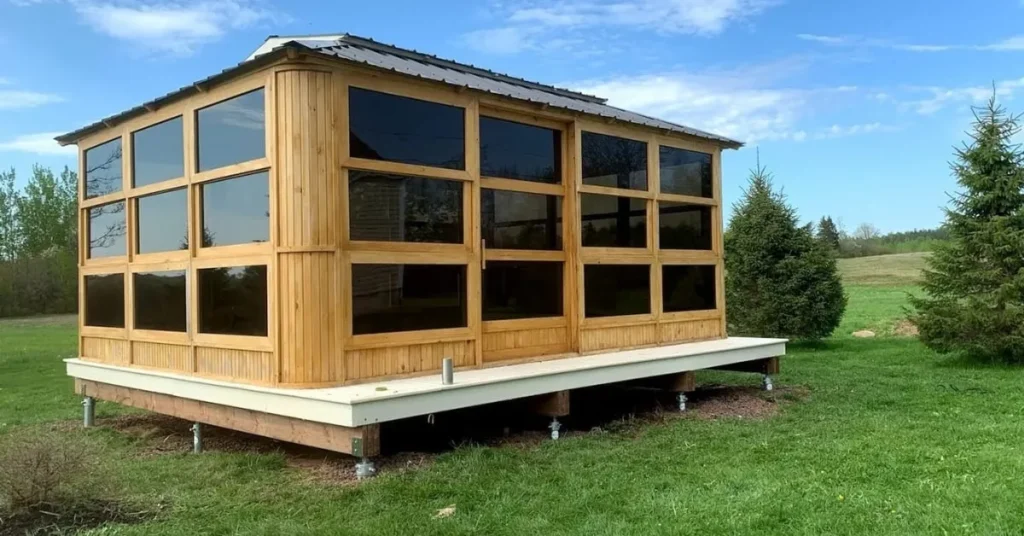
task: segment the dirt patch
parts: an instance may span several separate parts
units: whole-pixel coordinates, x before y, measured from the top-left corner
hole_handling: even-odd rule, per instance
[[[604,386],[573,391],[571,415],[561,418],[563,438],[588,433],[640,434],[648,426],[684,419],[765,419],[777,414],[783,401],[803,399],[808,392],[804,388],[779,386],[772,392],[765,392],[756,387],[703,385],[688,396],[687,412],[680,413],[674,393],[645,388]],[[532,449],[550,440],[549,419],[535,415],[526,410],[522,401],[502,403],[385,423],[381,430],[382,455],[374,458],[378,474],[401,472],[429,467],[439,454],[465,444]],[[347,486],[356,482],[354,471],[355,457],[210,426],[203,426],[204,447],[207,451],[283,455],[284,466],[298,470],[309,481]],[[192,447],[191,422],[156,414],[135,414],[100,420],[99,425],[109,427],[137,440],[141,457],[189,452]]]
[[[776,415],[780,410],[780,400],[803,399],[806,395],[806,390],[789,387],[776,387],[774,391],[766,392],[754,387],[742,387],[714,385],[702,386],[689,395],[694,416],[699,419],[710,420],[731,418],[746,419],[765,419]]]
[[[919,335],[918,327],[909,320],[905,319],[896,322],[892,329],[893,335],[904,337],[915,337]]]
[[[112,523],[127,524],[141,523],[156,517],[157,511],[140,511],[120,503],[107,501],[96,501],[65,510],[50,506],[43,506],[25,510],[9,515],[0,514],[0,536],[17,536],[70,535]]]

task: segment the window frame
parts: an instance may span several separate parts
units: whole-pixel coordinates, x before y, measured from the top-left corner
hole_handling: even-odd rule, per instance
[[[477,197],[482,199],[482,190],[486,189],[553,196],[561,203],[562,249],[556,250],[503,249],[488,247],[480,238],[481,256],[480,272],[482,281],[488,261],[542,261],[562,263],[562,315],[486,321],[482,320],[483,307],[482,294],[479,309],[482,325],[481,336],[498,332],[531,329],[560,328],[570,327],[570,319],[575,307],[572,290],[575,276],[572,269],[572,253],[575,248],[574,227],[570,211],[572,179],[572,145],[569,140],[573,132],[572,122],[561,122],[537,116],[505,111],[495,107],[482,107],[479,112],[481,116],[559,131],[560,145],[560,181],[555,184],[480,175]],[[476,207],[475,220],[482,221],[481,207]],[[569,340],[575,336],[570,332]],[[477,145],[479,151],[479,139]]]
[[[79,142],[78,189],[79,337],[96,337],[184,346],[188,348],[228,348],[241,351],[274,352],[278,335],[276,303],[277,298],[275,245],[277,241],[276,210],[276,172],[271,163],[276,150],[273,123],[273,86],[275,74],[272,70],[199,91],[186,100],[149,111],[118,126],[87,137]],[[197,334],[199,304],[194,298],[197,269],[235,266],[244,264],[266,265],[268,277],[268,336]],[[198,203],[198,189],[204,183],[262,171],[268,172],[270,225],[268,242],[207,248],[198,248],[197,231],[201,215]],[[196,172],[198,147],[197,116],[199,110],[260,89],[264,89],[265,153],[264,157],[201,172]],[[187,333],[134,329],[134,272],[186,270]],[[186,189],[189,246],[187,250],[137,254],[137,199],[177,189]],[[185,176],[134,188],[134,158],[133,133],[181,116],[182,120]],[[125,278],[125,329],[84,326],[84,275],[123,273]],[[119,201],[125,201],[128,248],[125,256],[89,259],[86,233],[89,208]],[[111,194],[85,199],[84,151],[118,138],[122,141],[122,190]]]
[[[129,175],[126,182],[131,190],[144,191],[151,189],[155,191],[163,191],[162,184],[172,181],[184,182],[188,174],[187,168],[188,160],[186,148],[189,142],[185,121],[185,114],[179,114],[130,130],[124,135],[124,139],[128,141],[128,163]],[[136,157],[135,138],[137,134],[148,129],[160,126],[176,119],[181,119],[182,125],[182,164],[183,174],[139,187],[135,186]]]
[[[342,164],[339,178],[341,185],[341,290],[345,297],[342,310],[343,344],[346,352],[419,343],[470,342],[477,338],[480,303],[480,274],[473,263],[479,254],[475,215],[479,185],[476,180],[479,164],[478,102],[474,98],[453,88],[442,88],[429,84],[413,82],[402,83],[352,71],[340,83],[339,113],[346,119],[339,127],[339,150]],[[356,264],[453,264],[466,266],[467,326],[463,327],[354,335],[353,330],[352,266]],[[350,155],[350,135],[348,123],[349,91],[351,87],[463,108],[464,128],[464,169],[460,170],[354,157]],[[349,170],[397,174],[432,179],[458,180],[462,185],[463,243],[443,243],[364,241],[351,240],[351,217],[349,189]]]

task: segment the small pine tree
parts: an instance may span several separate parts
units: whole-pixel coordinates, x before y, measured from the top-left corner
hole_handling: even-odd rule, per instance
[[[823,216],[818,224],[817,235],[817,239],[833,251],[838,251],[840,244],[840,236],[837,228],[830,216]]]
[[[725,237],[726,287],[729,328],[739,334],[814,340],[826,337],[834,331],[842,317],[847,302],[838,273],[834,253],[814,237],[809,226],[798,227],[795,211],[788,206],[783,195],[773,190],[770,176],[760,165],[752,174],[742,199],[736,205]]]
[[[921,341],[939,353],[958,352],[976,359],[1024,362],[1024,191],[1024,155],[1012,139],[1020,130],[1017,117],[1007,115],[992,96],[987,106],[973,109],[975,118],[970,144],[956,150],[957,161],[951,165],[962,191],[951,197],[951,207],[947,208],[945,228],[950,239],[938,245],[928,261],[923,284],[925,295],[912,299],[911,321],[919,327]]]

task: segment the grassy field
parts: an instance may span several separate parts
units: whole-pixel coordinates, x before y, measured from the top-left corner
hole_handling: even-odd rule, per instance
[[[198,457],[183,448],[159,448],[169,430],[139,436],[109,425],[122,410],[106,403],[100,406],[101,427],[85,432],[63,421],[80,418],[80,408],[59,359],[74,352],[73,325],[65,320],[0,322],[0,429],[12,434],[37,426],[60,426],[69,433],[86,434],[113,460],[125,498],[160,513],[146,524],[104,526],[99,534],[841,534],[1020,534],[1024,527],[1024,393],[1021,369],[971,366],[938,357],[911,338],[883,336],[900,317],[906,293],[915,291],[913,268],[920,256],[842,261],[851,300],[847,317],[835,337],[819,345],[793,346],[776,384],[785,388],[774,397],[781,410],[769,418],[704,418],[699,407],[688,416],[606,424],[603,432],[570,429],[565,439],[498,446],[460,446],[408,471],[391,470],[364,485],[325,479],[280,452],[251,453],[212,450]],[[754,387],[759,379],[752,375],[708,373],[697,380]],[[863,328],[879,329],[880,338],[855,339],[848,334]],[[895,276],[890,284],[871,274],[871,266],[883,266]],[[453,505],[454,515],[435,520],[437,510]]]

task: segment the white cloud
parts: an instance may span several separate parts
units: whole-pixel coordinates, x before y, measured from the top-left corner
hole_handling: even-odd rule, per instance
[[[992,51],[1024,51],[1024,36],[1014,36],[995,43],[980,45],[948,44],[921,44],[905,43],[889,39],[869,38],[856,35],[825,35],[804,33],[795,36],[799,39],[837,47],[881,48],[900,51],[931,53],[955,50]]]
[[[754,69],[738,69],[734,73],[696,74],[681,72],[658,74],[635,77],[623,77],[601,81],[586,81],[568,85],[575,89],[608,98],[610,104],[752,143],[767,140],[804,140],[812,135],[798,124],[814,107],[836,100],[836,94],[852,92],[856,89],[849,86],[821,89],[781,89],[757,87],[753,81],[762,79],[758,71],[771,72],[772,68]]]
[[[844,126],[835,124],[815,134],[815,139],[828,139],[859,135],[880,132],[893,132],[900,129],[894,126],[883,124],[879,122],[849,125]]]
[[[535,48],[536,44],[532,37],[535,33],[526,28],[510,27],[473,31],[463,36],[466,43],[472,48],[484,52],[498,54],[513,54]]]
[[[46,132],[42,133],[21,135],[6,141],[0,141],[0,151],[25,152],[39,155],[52,156],[68,156],[73,157],[77,155],[77,150],[75,146],[69,146],[61,147],[53,138],[63,133],[60,132]]]
[[[57,95],[48,93],[24,90],[12,90],[0,89],[0,110],[30,108],[52,103],[61,102],[65,99]],[[7,81],[0,81],[0,85],[6,85]]]
[[[1004,98],[1012,98],[1016,92],[1024,87],[1024,78],[996,82],[994,86],[971,86],[954,88],[932,87],[922,87],[910,88],[911,91],[931,93],[929,97],[923,99],[911,100],[903,103],[903,107],[907,107],[923,115],[931,115],[949,106],[959,104],[975,104],[983,102],[992,96],[994,91],[997,97]]]
[[[512,53],[539,48],[553,48],[548,41],[557,34],[564,40],[568,32],[570,43],[583,38],[599,39],[592,34],[595,28],[621,28],[672,33],[710,35],[721,33],[729,24],[749,18],[779,3],[783,0],[574,0],[567,3],[531,4],[508,7],[499,5],[505,23],[500,27],[472,32],[464,36],[467,44],[484,52]]]
[[[178,55],[189,55],[201,45],[215,41],[231,30],[247,28],[266,21],[279,22],[287,18],[263,6],[256,0],[148,0],[135,2],[127,0],[66,0],[84,23],[95,31],[129,43],[140,50]],[[20,5],[41,4],[43,0],[14,0]]]

